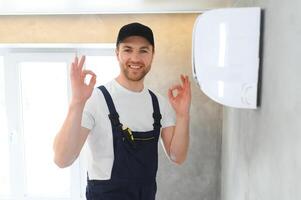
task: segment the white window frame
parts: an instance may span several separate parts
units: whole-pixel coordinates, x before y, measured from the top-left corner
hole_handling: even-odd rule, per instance
[[[20,167],[25,165],[22,146],[23,148],[24,141],[22,126],[22,119],[20,95],[20,86],[19,79],[14,76],[19,73],[17,63],[27,61],[43,62],[44,61],[54,61],[71,63],[75,55],[98,56],[110,56],[115,55],[115,44],[0,44],[0,56],[4,57],[5,93],[5,99],[7,115],[9,137],[10,139],[9,149],[10,155],[10,176],[11,192],[12,196],[8,198],[4,198],[0,197],[0,200],[8,199],[13,200],[58,200],[58,198],[37,198],[24,196],[25,192],[25,185],[24,168]],[[71,167],[71,194],[70,198],[59,198],[59,200],[85,200],[86,173],[82,159],[82,154],[79,157]],[[69,73],[70,67],[68,66],[67,76],[68,84],[68,98],[70,99],[71,94]]]

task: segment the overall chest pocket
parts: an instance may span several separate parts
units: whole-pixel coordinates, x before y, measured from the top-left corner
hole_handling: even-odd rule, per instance
[[[129,128],[123,128],[122,132],[123,140],[123,141],[127,143],[133,148],[142,148],[146,146],[150,145],[157,142],[157,139],[155,131],[141,132],[137,132],[133,131]]]

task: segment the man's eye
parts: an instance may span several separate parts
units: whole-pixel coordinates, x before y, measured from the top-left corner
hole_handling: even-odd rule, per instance
[[[132,50],[128,49],[124,49],[124,52],[130,52]]]
[[[148,53],[148,51],[146,50],[140,50],[141,53]]]

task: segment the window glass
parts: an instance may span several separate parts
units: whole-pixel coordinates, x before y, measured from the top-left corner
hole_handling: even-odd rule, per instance
[[[1,161],[0,168],[0,196],[8,196],[9,194],[9,171],[9,141],[7,123],[6,113],[5,102],[5,87],[4,82],[5,84],[4,77],[4,69],[3,58],[4,57],[0,56],[0,157]]]
[[[25,165],[26,195],[30,196],[57,197],[66,197],[70,196],[70,168],[60,169],[53,163],[53,139],[63,123],[68,108],[67,83],[67,67],[68,63],[58,62],[22,62],[19,64],[21,85],[21,95],[23,124]]]

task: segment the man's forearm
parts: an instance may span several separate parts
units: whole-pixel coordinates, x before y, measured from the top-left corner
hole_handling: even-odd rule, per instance
[[[79,139],[81,127],[81,120],[84,107],[84,103],[71,103],[69,107],[68,113],[66,118],[61,129],[55,138],[53,147],[55,155],[54,158],[55,163],[60,167],[66,167],[72,164],[72,162],[76,159],[78,152],[77,153],[79,143]]]
[[[170,158],[175,162],[178,164],[182,164],[185,160],[187,155],[189,144],[189,115],[185,116],[177,116],[176,119],[176,125],[174,130],[173,137],[171,142],[170,151]]]

